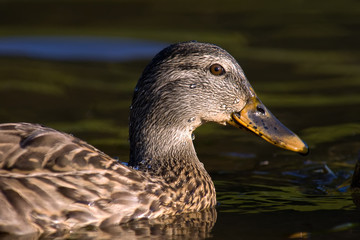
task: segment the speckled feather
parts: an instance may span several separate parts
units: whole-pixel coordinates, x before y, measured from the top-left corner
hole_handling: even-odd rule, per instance
[[[153,218],[165,214],[171,215],[175,213],[186,212],[186,205],[194,205],[202,200],[199,196],[206,194],[197,185],[201,184],[198,180],[185,186],[178,183],[178,188],[171,188],[160,179],[127,167],[82,141],[72,136],[47,128],[36,125],[24,123],[16,124],[0,124],[0,144],[1,156],[0,163],[2,167],[0,174],[0,206],[0,231],[18,234],[25,234],[35,232],[49,232],[81,227],[91,224],[105,227],[122,223],[141,218]],[[188,173],[188,178],[193,178],[192,174]],[[193,207],[194,212],[201,207]],[[192,192],[191,195],[184,194],[188,191]]]

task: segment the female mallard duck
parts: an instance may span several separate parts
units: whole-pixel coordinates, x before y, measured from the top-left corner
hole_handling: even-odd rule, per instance
[[[247,129],[277,146],[297,152],[304,153],[308,151],[306,144],[277,120],[267,109],[257,97],[236,60],[224,50],[215,45],[195,42],[186,42],[169,46],[156,55],[144,71],[135,89],[130,115],[130,160],[128,166],[122,164],[82,141],[70,135],[38,125],[25,123],[0,124],[0,232],[21,234],[49,232],[77,228],[89,225],[104,227],[123,223],[140,218],[154,218],[164,215],[171,215],[214,207],[216,203],[216,197],[214,185],[203,165],[198,159],[192,141],[192,132],[203,123],[211,121]]]

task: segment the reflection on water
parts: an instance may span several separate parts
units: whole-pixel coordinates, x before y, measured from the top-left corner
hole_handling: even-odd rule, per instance
[[[59,36],[55,37],[37,36],[25,36],[21,37],[0,37],[0,56],[8,56],[25,57],[46,59],[55,60],[68,60],[103,61],[129,61],[139,59],[150,58],[166,46],[168,44],[148,41],[110,37],[71,37]]]
[[[143,239],[203,239],[211,237],[211,231],[216,221],[217,215],[216,209],[212,208],[204,211],[193,213],[184,214],[176,216],[153,219],[149,220],[145,219],[131,222],[117,226],[105,228],[98,228],[90,226],[79,229],[75,229],[70,232],[65,232],[59,231],[55,233],[45,234],[40,237],[44,239],[124,239],[128,240]],[[35,235],[23,236],[23,237],[7,235],[0,236],[1,239],[35,239],[40,236]]]
[[[184,214],[172,217],[148,220],[135,221],[119,226],[115,226],[108,229],[102,229],[103,236],[99,238],[115,239],[137,239],[141,238],[162,239],[203,239],[211,236],[210,232],[216,222],[217,214],[216,210],[212,208],[207,210],[195,213]],[[87,230],[82,232],[72,233],[70,237],[82,238],[88,235],[89,231]],[[99,237],[96,232],[93,236]]]

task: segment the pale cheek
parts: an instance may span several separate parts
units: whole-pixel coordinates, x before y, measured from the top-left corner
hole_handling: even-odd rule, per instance
[[[217,122],[217,123],[225,125],[227,121],[229,121],[231,118],[231,114],[227,113],[228,112],[224,112],[222,113],[218,113],[213,115],[209,115],[205,118],[203,119],[206,121],[213,122]]]

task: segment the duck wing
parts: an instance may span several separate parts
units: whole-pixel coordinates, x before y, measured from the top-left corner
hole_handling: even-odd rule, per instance
[[[15,172],[20,171],[23,173],[43,170],[47,170],[57,172],[62,172],[78,170],[92,169],[97,168],[108,169],[120,163],[85,142],[68,134],[62,133],[53,129],[44,127],[36,124],[22,123],[12,123],[10,124],[0,124],[0,169]]]
[[[17,123],[15,124],[0,124],[0,232],[15,234],[27,234],[66,231],[70,229],[91,225],[102,227],[113,225],[139,218],[157,216],[161,214],[157,200],[164,193],[162,184],[156,184],[145,174],[123,165],[86,143],[70,135],[38,125],[25,123]]]

